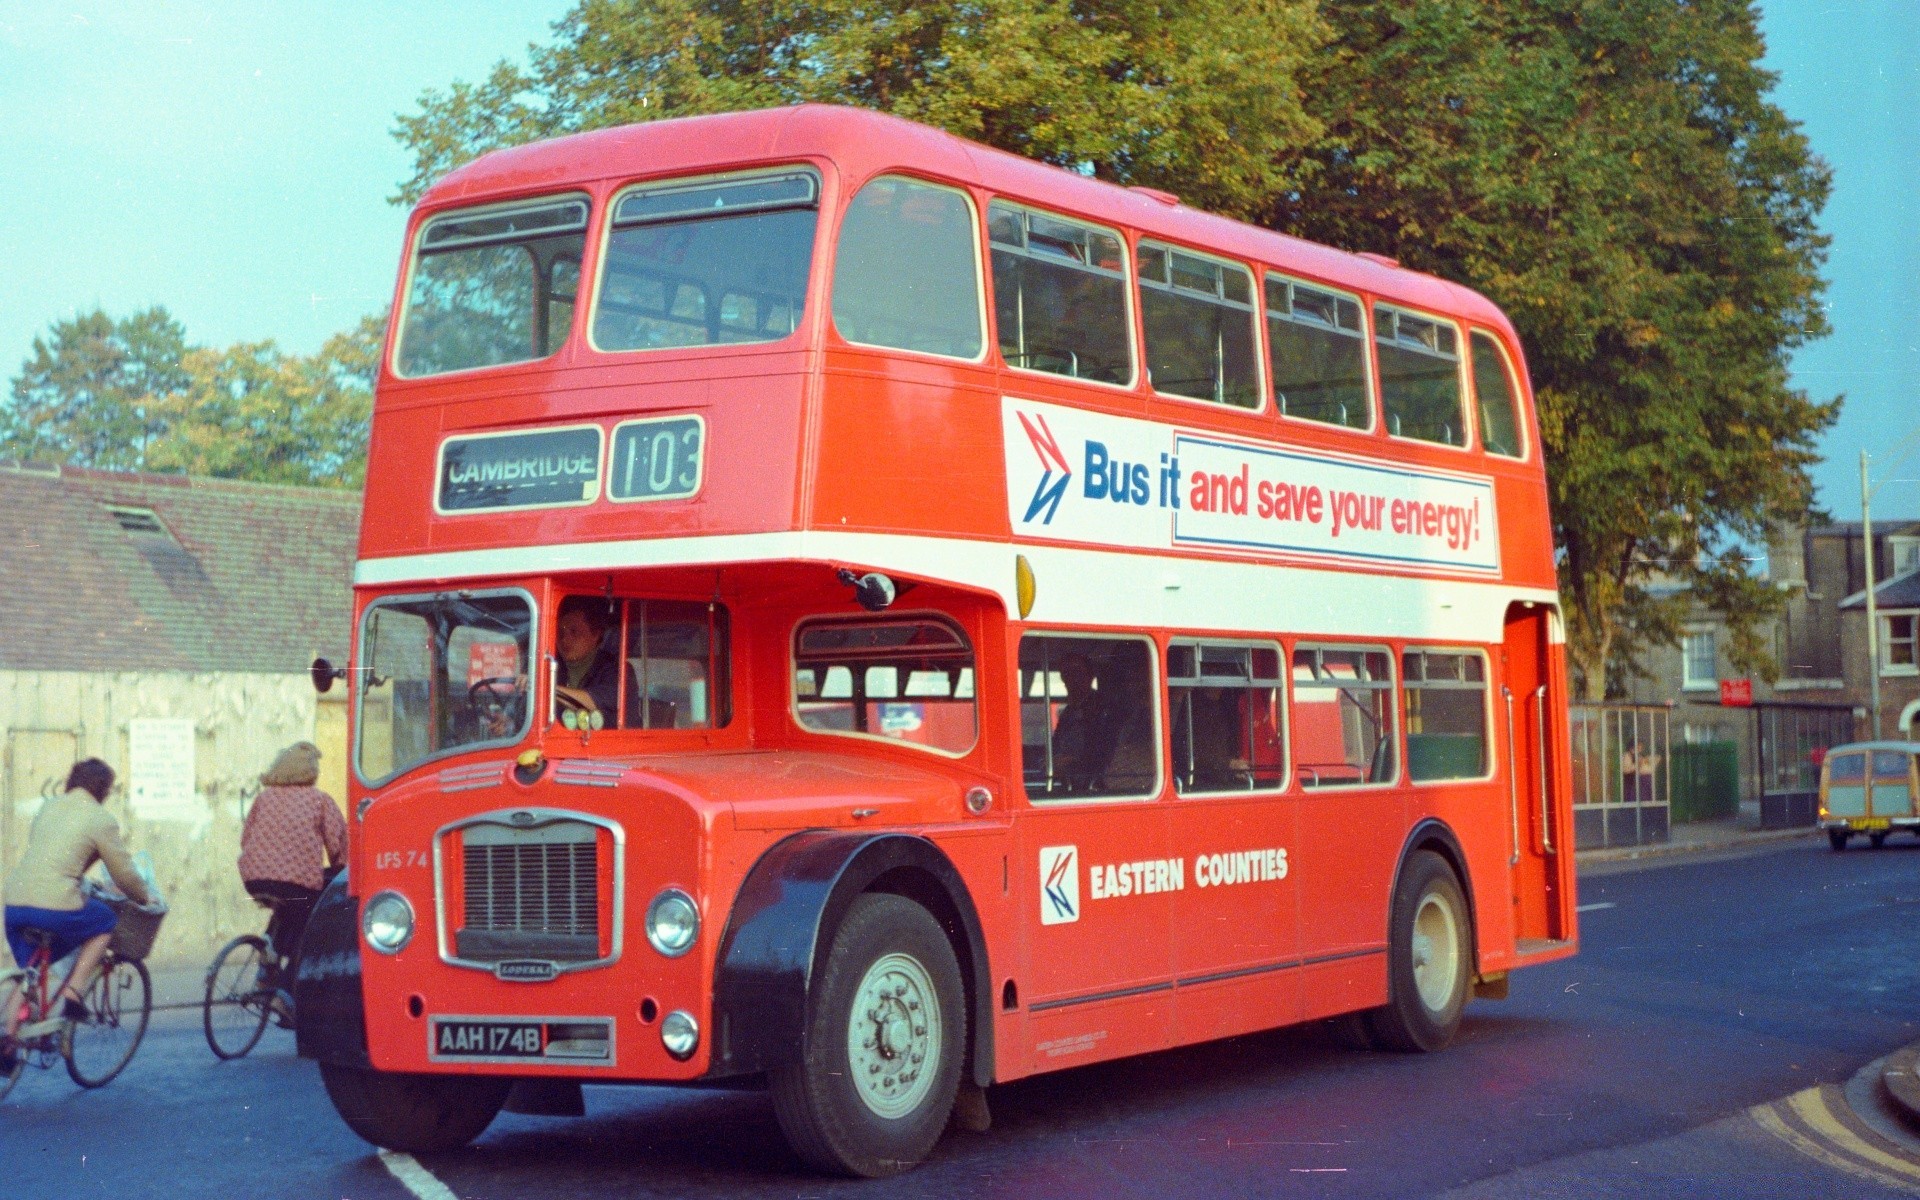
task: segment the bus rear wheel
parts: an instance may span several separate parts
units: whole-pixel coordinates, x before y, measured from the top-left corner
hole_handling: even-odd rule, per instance
[[[960,1080],[967,1019],[957,960],[939,924],[919,904],[891,894],[867,894],[854,902],[835,936],[811,998],[798,1062],[770,1071],[770,1089],[779,1123],[794,1152],[812,1167],[829,1172],[873,1179],[896,1174],[926,1159],[948,1122]]]
[[[1468,909],[1459,882],[1447,862],[1432,851],[1418,851],[1409,857],[1392,904],[1388,1004],[1365,1014],[1366,1026],[1376,1047],[1405,1052],[1432,1052],[1448,1046],[1458,1030],[1468,991],[1471,963]]]
[[[409,1074],[321,1064],[322,1079],[330,1100],[351,1131],[374,1145],[391,1150],[413,1153],[453,1150],[466,1145],[480,1135],[503,1107],[512,1081],[503,1078]]]

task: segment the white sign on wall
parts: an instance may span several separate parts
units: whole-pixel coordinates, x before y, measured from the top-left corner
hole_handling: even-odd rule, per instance
[[[1406,569],[1491,574],[1499,569],[1499,537],[1492,481],[1484,477],[1325,451],[1257,444],[1153,422],[1007,398],[1003,402],[1003,432],[1010,521],[1015,535],[1142,549],[1189,548]]]
[[[197,793],[195,774],[195,724],[190,718],[142,718],[129,721],[129,770],[128,791],[132,816],[140,819],[198,821],[206,815],[204,805]]]

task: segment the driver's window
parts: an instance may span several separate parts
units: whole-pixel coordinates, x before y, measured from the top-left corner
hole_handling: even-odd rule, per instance
[[[726,609],[711,602],[640,599],[623,600],[579,594],[565,598],[556,613],[554,658],[554,719],[571,728],[684,729],[724,727],[729,718]]]

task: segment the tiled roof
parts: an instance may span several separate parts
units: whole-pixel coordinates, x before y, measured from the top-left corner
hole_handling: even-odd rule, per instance
[[[0,467],[0,660],[0,669],[106,671],[156,670],[293,672],[303,670],[316,652],[344,662],[351,615],[350,578],[356,551],[360,502],[357,492],[184,477],[83,470]]]
[[[1874,590],[1876,606],[1882,610],[1920,608],[1920,571],[1909,571],[1877,585]],[[1839,606],[1843,610],[1863,609],[1865,605],[1865,594],[1864,590],[1845,599]]]

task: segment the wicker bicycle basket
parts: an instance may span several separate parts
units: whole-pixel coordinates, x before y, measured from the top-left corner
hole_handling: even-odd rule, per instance
[[[115,956],[124,960],[143,960],[150,952],[165,915],[165,910],[150,913],[129,899],[121,898],[107,898],[106,902],[113,908],[118,919],[109,944]]]

